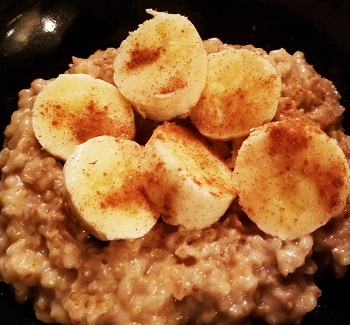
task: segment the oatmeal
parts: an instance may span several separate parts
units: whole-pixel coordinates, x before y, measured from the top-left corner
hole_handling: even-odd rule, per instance
[[[155,222],[154,226],[145,234],[134,239],[102,240],[93,235],[75,212],[67,189],[65,177],[65,161],[44,149],[37,139],[32,125],[33,109],[36,99],[53,80],[36,79],[29,88],[20,91],[18,107],[5,131],[5,145],[0,154],[1,173],[0,192],[0,274],[3,281],[11,285],[18,302],[33,301],[37,318],[46,323],[75,324],[243,324],[257,319],[272,324],[299,323],[306,313],[314,309],[321,292],[315,283],[315,275],[319,268],[330,267],[337,276],[343,276],[350,262],[350,227],[347,203],[333,215],[319,228],[292,239],[286,239],[263,232],[249,217],[249,209],[243,211],[237,193],[233,193],[225,213],[207,226],[190,228],[177,214],[170,223],[164,211]],[[298,120],[304,121],[336,142],[349,162],[350,156],[350,139],[342,131],[341,120],[344,109],[339,102],[340,96],[332,83],[319,75],[306,61],[301,51],[290,55],[283,49],[267,52],[250,46],[227,45],[215,38],[203,42],[207,55],[230,49],[251,51],[268,61],[275,70],[281,81],[280,96],[271,123]],[[99,50],[86,59],[75,58],[65,74],[85,74],[104,81],[114,86],[115,60],[122,50],[111,49]],[[205,139],[207,147],[228,169],[233,170],[246,136],[229,139]],[[143,146],[162,122],[143,117],[135,112],[136,135],[134,140]],[[181,106],[180,115],[171,122],[184,128],[194,129],[188,113],[184,113]]]

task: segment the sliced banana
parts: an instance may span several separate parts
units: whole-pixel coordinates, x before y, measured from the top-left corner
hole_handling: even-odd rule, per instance
[[[281,94],[281,81],[275,69],[269,61],[257,53],[251,50],[230,48],[214,53],[208,54],[208,73],[206,85],[199,101],[195,107],[191,109],[190,114],[191,121],[204,136],[214,139],[227,140],[248,135],[251,129],[271,121],[276,113],[277,107]]]
[[[78,144],[82,143],[91,138],[101,135],[108,135],[128,139],[133,139],[135,132],[134,114],[131,105],[120,93],[116,87],[102,80],[96,79],[88,75],[82,74],[62,74],[49,84],[36,98],[33,109],[33,119],[32,119],[35,136],[43,147],[54,156],[60,159],[65,160]]]
[[[342,211],[350,191],[350,171],[345,155],[334,139],[328,137],[325,133],[315,126],[296,120],[269,123],[254,130],[244,142],[239,150],[234,171],[234,185],[238,192],[240,204],[249,217],[265,233],[285,239],[294,239],[311,233]]]
[[[143,147],[131,140],[119,139],[109,136],[101,136],[91,139],[82,144],[78,145],[71,155],[69,155],[64,166],[64,173],[67,190],[72,204],[73,210],[86,227],[93,235],[102,240],[131,239],[140,237],[147,233],[155,224],[159,215],[152,207],[142,191],[140,166],[142,162]]]
[[[171,14],[147,10],[148,13],[154,15],[152,19],[145,21],[137,30],[133,32],[121,43],[120,52],[115,61],[114,66],[115,71],[114,80],[121,92],[133,105],[142,116],[158,121],[166,121],[188,113],[189,109],[196,104],[204,87],[207,73],[207,55],[202,41],[194,25],[185,17],[178,14]]]
[[[232,171],[215,155],[205,145],[196,135],[184,127],[166,122],[156,128],[153,134],[145,146],[145,155],[143,179],[143,184],[147,195],[161,213],[164,221],[170,224],[183,226],[189,229],[202,229],[210,226],[222,217],[232,202],[236,195],[232,185]]]

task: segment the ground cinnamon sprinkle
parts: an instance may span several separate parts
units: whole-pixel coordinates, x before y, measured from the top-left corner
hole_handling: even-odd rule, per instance
[[[39,113],[43,116],[48,113],[53,111],[53,115],[51,118],[51,125],[54,127],[60,128],[62,125],[66,124],[67,119],[69,119],[67,111],[61,105],[54,102],[48,102],[45,106],[45,114],[43,112]],[[49,110],[49,107],[53,108]],[[44,106],[42,103],[41,107]]]
[[[121,127],[121,125],[118,125],[117,121],[108,115],[108,105],[101,108],[97,106],[93,100],[91,100],[86,107],[82,114],[75,116],[71,116],[70,122],[72,126],[73,136],[77,139],[80,144],[94,137],[102,135],[108,135],[118,137],[124,137],[132,132],[132,130],[126,127]]]
[[[324,206],[327,210],[331,212],[337,206],[341,203],[341,197],[340,193],[344,185],[342,178],[343,173],[344,175],[343,167],[335,163],[330,162],[330,166],[333,166],[326,171],[322,171],[321,166],[315,166],[314,170],[314,174],[312,174],[314,182],[316,183],[320,199],[320,204]]]
[[[171,77],[168,83],[169,84],[167,84],[159,90],[159,94],[168,94],[173,92],[179,89],[181,89],[187,86],[187,82],[183,79],[179,77],[175,76]]]
[[[113,192],[101,194],[104,196],[104,200],[100,202],[100,206],[102,209],[106,209],[110,207],[114,208],[127,209],[132,210],[132,206],[136,203],[137,206],[144,205],[145,203],[145,198],[143,194],[141,186],[137,186],[131,179],[128,183],[127,180],[123,185],[123,187]]]
[[[130,61],[126,63],[127,69],[131,70],[135,69],[141,66],[149,64],[155,61],[159,58],[161,50],[161,48],[159,47],[155,49],[148,49],[150,48],[141,49],[138,44],[136,44],[135,49],[130,52]]]
[[[344,170],[344,165],[335,162],[330,159],[327,163],[317,162],[305,158],[304,161],[297,161],[295,157],[301,158],[297,154],[302,150],[308,147],[309,138],[305,130],[305,123],[293,120],[289,122],[272,126],[269,133],[269,149],[267,153],[277,159],[279,164],[285,164],[288,170],[292,170],[295,165],[303,166],[303,170],[300,170],[303,174],[305,178],[309,179],[316,186],[318,193],[320,205],[324,206],[330,213],[337,205],[341,204],[341,194],[344,184],[343,180]],[[312,132],[323,132],[316,128]],[[289,189],[292,185],[292,180],[290,180]]]
[[[279,155],[283,156],[283,158],[288,157],[292,157],[299,151],[308,147],[308,138],[305,134],[304,128],[304,124],[295,121],[291,122],[285,122],[284,124],[274,125],[271,129],[269,133],[269,147],[268,154],[272,156]]]

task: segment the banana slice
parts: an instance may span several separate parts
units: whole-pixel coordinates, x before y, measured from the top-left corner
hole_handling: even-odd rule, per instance
[[[192,122],[200,132],[207,137],[214,139],[227,140],[248,135],[251,129],[271,121],[276,113],[278,103],[281,93],[281,81],[275,69],[269,61],[253,51],[245,49],[236,49],[230,48],[219,52],[208,55],[208,71],[207,82],[200,99],[196,106],[190,110],[190,118]]]
[[[134,114],[131,105],[120,93],[116,87],[102,80],[96,79],[88,75],[82,74],[63,74],[50,83],[37,97],[33,109],[33,117],[32,121],[35,135],[38,140],[43,147],[54,156],[60,159],[65,160],[78,144],[82,143],[91,138],[101,135],[108,135],[128,139],[133,139],[135,132]]]
[[[328,137],[325,133],[315,126],[299,121],[286,121],[269,123],[254,130],[244,142],[239,150],[234,172],[234,185],[238,192],[240,204],[249,217],[265,233],[285,239],[294,239],[309,234],[326,223],[329,219],[342,211],[350,191],[350,171],[345,155],[334,139]]]
[[[203,43],[194,25],[185,17],[178,14],[171,14],[146,10],[155,17],[141,24],[137,30],[133,32],[121,43],[119,55],[115,59],[114,67],[115,71],[114,80],[123,95],[132,103],[135,108],[143,117],[147,117],[157,121],[166,121],[188,113],[189,109],[196,104],[204,87],[207,73],[207,57]]]
[[[131,140],[119,139],[109,136],[99,136],[77,146],[73,153],[68,157],[64,167],[65,182],[73,209],[82,222],[93,235],[102,240],[131,239],[140,237],[147,233],[155,224],[159,215],[152,207],[142,191],[140,166],[142,161],[143,147]]]
[[[210,226],[222,217],[232,202],[236,195],[232,185],[232,171],[215,155],[205,145],[196,135],[184,127],[166,122],[157,127],[145,147],[145,157],[143,179],[143,184],[147,195],[161,213],[164,221],[174,225],[182,225],[189,229],[202,229]]]

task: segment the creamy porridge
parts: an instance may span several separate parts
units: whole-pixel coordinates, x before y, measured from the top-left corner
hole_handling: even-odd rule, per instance
[[[33,300],[37,318],[48,323],[75,324],[245,324],[256,319],[265,321],[270,324],[299,323],[306,313],[314,309],[321,292],[315,283],[315,274],[318,268],[330,267],[338,277],[343,276],[350,261],[350,224],[347,204],[324,225],[313,231],[291,239],[265,233],[243,211],[238,196],[233,199],[225,213],[208,227],[187,227],[178,220],[170,222],[165,212],[143,236],[132,239],[101,240],[86,227],[72,207],[67,190],[64,167],[65,161],[48,152],[39,143],[33,129],[33,107],[37,97],[53,80],[36,79],[29,88],[19,92],[18,110],[13,113],[10,125],[5,130],[6,141],[0,156],[1,173],[0,194],[0,278],[12,286],[17,300],[21,302]],[[335,140],[349,162],[350,156],[350,138],[342,132],[341,121],[344,108],[339,104],[340,96],[332,83],[319,75],[306,61],[301,51],[290,55],[283,49],[265,52],[252,46],[230,46],[215,38],[203,42],[207,55],[233,48],[250,51],[269,61],[281,81],[280,97],[272,121],[306,120]],[[105,50],[99,50],[86,59],[75,58],[65,74],[85,74],[114,85],[115,60],[122,53],[120,49],[109,48]],[[209,148],[232,171],[239,157],[238,150],[248,135],[241,135],[233,139],[209,140]],[[144,147],[155,128],[164,122],[141,116],[145,111],[141,109],[135,113],[136,134],[134,140]],[[189,117],[180,112],[182,116],[171,120],[185,128],[194,128]]]

